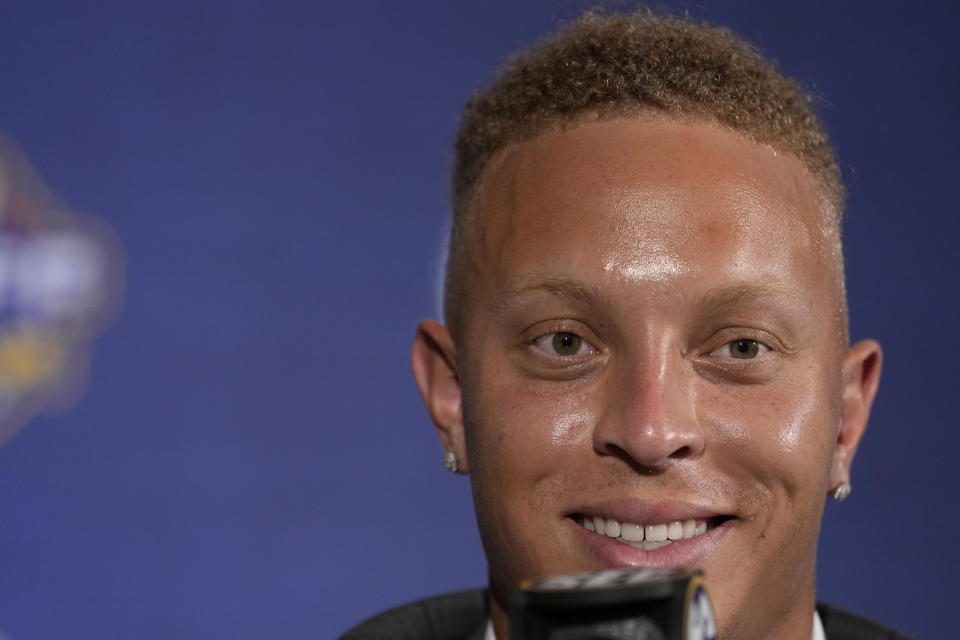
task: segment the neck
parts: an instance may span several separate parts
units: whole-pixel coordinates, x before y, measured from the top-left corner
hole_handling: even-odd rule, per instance
[[[489,598],[489,611],[495,634],[497,640],[509,640],[509,619],[508,610],[505,603],[501,604],[501,599],[496,596],[492,589]]]

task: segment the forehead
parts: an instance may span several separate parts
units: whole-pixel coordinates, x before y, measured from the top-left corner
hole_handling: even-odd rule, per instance
[[[778,285],[831,288],[837,267],[824,226],[817,184],[795,157],[755,143],[718,125],[653,117],[597,121],[547,133],[503,150],[488,166],[477,201],[473,265],[484,286],[508,289],[541,273],[552,278],[564,271],[595,284],[632,282],[667,287],[705,287],[720,278]]]

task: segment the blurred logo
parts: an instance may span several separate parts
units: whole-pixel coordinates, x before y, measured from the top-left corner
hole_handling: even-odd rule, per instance
[[[11,141],[0,137],[0,444],[40,412],[68,407],[82,389],[87,369],[91,340],[112,316],[117,305],[121,276],[120,252],[111,232],[103,224],[71,212],[39,179],[23,155]]]
[[[710,600],[703,582],[702,576],[698,575],[688,584],[684,639],[689,640],[717,640],[717,631],[715,619]]]

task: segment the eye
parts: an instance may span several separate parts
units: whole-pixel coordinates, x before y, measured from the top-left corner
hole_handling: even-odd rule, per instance
[[[739,339],[727,343],[709,354],[716,357],[730,357],[736,359],[754,359],[761,355],[770,351],[769,347],[755,340],[747,339]]]
[[[576,334],[568,332],[554,332],[539,337],[532,343],[538,348],[553,356],[568,357],[597,353],[597,351],[585,340],[580,336]]]

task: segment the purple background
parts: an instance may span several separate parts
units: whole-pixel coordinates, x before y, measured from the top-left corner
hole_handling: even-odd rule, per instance
[[[0,129],[18,140],[46,180],[76,208],[108,220],[126,247],[128,285],[123,313],[96,344],[88,392],[70,412],[36,420],[0,450],[0,632],[13,640],[69,638],[329,638],[383,607],[444,590],[484,584],[484,561],[474,527],[467,480],[445,473],[437,441],[410,379],[407,355],[416,320],[435,313],[437,258],[446,223],[447,172],[459,108],[498,60],[586,5],[582,2],[248,2],[63,2],[0,4]],[[820,596],[924,637],[947,638],[957,567],[956,459],[960,438],[954,415],[958,342],[956,185],[960,73],[955,3],[808,3],[788,8],[775,3],[727,2],[687,8],[742,32],[827,98],[824,112],[851,189],[846,238],[853,337],[877,337],[886,347],[885,373],[870,429],[855,466],[853,498],[827,510],[820,551]]]

